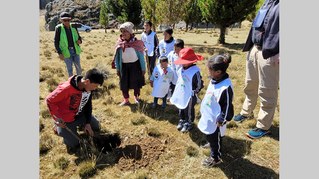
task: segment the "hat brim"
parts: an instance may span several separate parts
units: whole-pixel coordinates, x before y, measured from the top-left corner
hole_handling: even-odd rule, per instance
[[[60,19],[62,20],[69,19],[70,21],[71,17],[61,17]]]
[[[196,58],[192,60],[188,60],[183,58],[180,58],[175,61],[174,60],[174,64],[182,65],[183,64],[190,64],[194,63],[198,61],[200,61],[204,59],[204,57],[198,54],[196,54]]]

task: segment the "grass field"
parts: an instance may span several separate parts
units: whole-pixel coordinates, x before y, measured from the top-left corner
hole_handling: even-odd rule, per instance
[[[223,140],[223,162],[220,166],[212,168],[205,168],[201,166],[201,161],[209,155],[209,150],[198,147],[204,142],[204,135],[196,128],[185,134],[176,130],[178,119],[178,110],[170,104],[165,111],[151,109],[152,98],[150,94],[152,89],[148,83],[142,88],[141,93],[142,104],[138,106],[134,105],[122,107],[118,107],[122,97],[118,84],[119,80],[114,69],[111,69],[111,61],[114,54],[114,45],[120,33],[116,28],[113,33],[104,33],[104,30],[94,30],[90,33],[79,32],[83,39],[81,59],[81,63],[84,74],[89,68],[97,67],[108,72],[108,78],[98,92],[98,98],[93,98],[93,113],[100,121],[103,130],[111,133],[118,132],[122,140],[121,146],[113,152],[87,161],[80,160],[77,156],[67,153],[61,137],[55,136],[52,130],[53,122],[43,99],[61,82],[67,80],[67,72],[64,62],[59,59],[54,47],[54,32],[44,31],[44,16],[39,16],[40,39],[39,70],[40,76],[39,83],[40,93],[39,100],[40,112],[39,116],[40,136],[40,178],[80,178],[84,175],[92,174],[92,178],[171,178],[279,178],[279,105],[276,111],[270,136],[255,140],[248,139],[244,133],[256,125],[256,119],[248,120],[239,124],[232,121],[227,128],[226,135]],[[205,60],[198,63],[203,77],[205,87],[200,94],[200,98],[204,96],[208,82],[208,75],[205,65],[205,61],[209,57],[221,51],[228,51],[232,56],[232,61],[228,69],[234,88],[234,102],[235,114],[239,113],[245,97],[243,92],[245,73],[245,62],[246,54],[241,51],[249,31],[250,23],[244,22],[241,29],[229,30],[226,36],[226,45],[216,45],[218,35],[218,29],[198,30],[187,32],[176,30],[172,36],[183,39],[186,47],[192,47],[198,53],[204,56]],[[195,123],[197,124],[199,117],[199,105],[195,105],[196,115]],[[256,117],[260,105],[256,105],[255,115]],[[163,35],[159,32],[158,36],[161,40]],[[140,40],[140,31],[136,35]],[[130,90],[131,102],[133,94]]]

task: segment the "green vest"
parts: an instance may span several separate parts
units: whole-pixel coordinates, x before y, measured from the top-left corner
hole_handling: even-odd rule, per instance
[[[70,53],[68,47],[68,42],[66,32],[64,27],[61,23],[59,26],[61,27],[60,39],[59,46],[61,50],[63,55],[65,58],[69,58],[70,57]],[[78,45],[76,41],[78,40],[79,36],[75,28],[74,29],[70,23],[71,32],[72,32],[73,41],[76,53],[78,56],[81,52],[81,49],[79,45]]]

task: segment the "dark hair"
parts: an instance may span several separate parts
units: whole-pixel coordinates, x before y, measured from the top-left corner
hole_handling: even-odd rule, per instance
[[[102,85],[104,81],[105,77],[104,73],[103,73],[99,70],[95,68],[94,68],[92,69],[91,69],[87,71],[85,76],[84,79],[89,79],[91,83],[96,83]]]
[[[159,59],[160,62],[168,62],[168,58],[165,56],[161,56]]]
[[[231,55],[227,53],[223,54],[221,54],[213,56],[210,58],[209,59],[207,65],[210,70],[212,70],[216,71],[221,70],[223,74],[224,73],[225,73],[229,65],[230,62],[231,64]]]
[[[151,28],[153,24],[151,21],[147,20],[143,23],[145,24],[149,24],[150,26]]]
[[[184,48],[184,41],[181,39],[176,39],[175,42],[174,46],[182,48]]]
[[[173,34],[173,29],[169,27],[170,28],[168,28],[163,31],[171,35]]]

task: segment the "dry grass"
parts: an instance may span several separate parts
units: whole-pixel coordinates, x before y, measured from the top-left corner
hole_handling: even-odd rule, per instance
[[[178,122],[178,112],[174,106],[168,105],[165,111],[158,109],[154,110],[150,106],[153,100],[150,94],[152,89],[148,83],[141,91],[142,104],[120,107],[116,106],[122,101],[121,91],[118,86],[118,79],[115,70],[111,69],[111,63],[114,52],[114,46],[119,34],[119,30],[115,29],[113,33],[104,34],[104,30],[94,30],[88,34],[80,32],[83,39],[81,59],[81,64],[84,72],[90,68],[97,67],[108,72],[108,78],[93,99],[93,114],[100,120],[102,129],[109,132],[118,132],[124,141],[118,150],[105,156],[103,167],[95,167],[95,163],[91,163],[79,162],[76,156],[67,154],[62,138],[53,134],[52,127],[52,121],[48,115],[44,101],[45,97],[61,82],[67,80],[67,73],[64,62],[59,59],[54,48],[54,32],[48,32],[44,30],[44,19],[43,15],[40,19],[40,49],[39,53],[40,61],[40,86],[40,112],[39,116],[41,128],[40,145],[40,178],[79,178],[80,173],[84,177],[94,173],[94,178],[279,178],[279,108],[275,114],[272,131],[273,135],[257,140],[250,140],[243,134],[256,124],[256,120],[248,120],[239,124],[232,122],[228,124],[226,135],[223,139],[223,163],[218,167],[208,169],[201,166],[201,161],[210,154],[208,149],[198,148],[206,139],[196,127],[189,133],[183,134],[175,129]],[[176,30],[173,35],[184,40],[186,46],[192,47],[197,52],[207,58],[222,51],[230,52],[233,60],[228,70],[234,86],[234,99],[235,115],[239,112],[245,97],[243,92],[245,73],[245,62],[246,54],[241,51],[249,31],[249,23],[244,23],[241,29],[234,29],[226,34],[226,45],[216,45],[218,34],[218,29],[198,30],[187,32]],[[201,69],[205,87],[199,95],[203,99],[208,83],[208,76],[204,60],[197,64]],[[52,164],[62,156],[70,162],[64,170],[57,170]],[[199,118],[199,105],[195,106],[196,115],[195,124]],[[259,103],[254,112],[257,117]],[[162,32],[157,35],[162,40]],[[140,39],[140,33],[137,33],[136,37]],[[144,165],[144,161],[150,161]],[[152,156],[152,160],[147,160]]]

